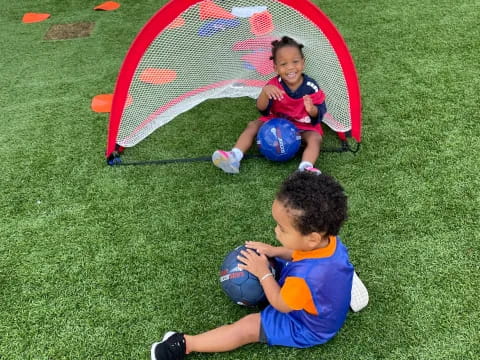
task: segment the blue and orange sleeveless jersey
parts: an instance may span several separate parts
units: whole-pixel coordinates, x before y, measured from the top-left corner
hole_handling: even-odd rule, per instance
[[[261,322],[269,345],[279,345],[303,348],[325,343],[336,335],[345,322],[350,302],[353,273],[354,269],[348,258],[348,252],[339,237],[331,236],[327,247],[307,252],[295,251],[291,262],[287,262],[281,272],[279,282],[281,289],[281,296],[288,306],[294,310],[288,313],[281,313],[270,305],[261,312]]]

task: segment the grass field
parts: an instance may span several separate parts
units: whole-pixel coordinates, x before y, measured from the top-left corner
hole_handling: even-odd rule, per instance
[[[270,208],[278,184],[296,168],[297,160],[278,165],[258,158],[245,161],[240,176],[227,176],[207,162],[153,166],[108,167],[104,160],[108,115],[91,112],[90,103],[94,95],[112,92],[121,62],[137,32],[165,1],[123,1],[118,11],[93,12],[96,1],[0,1],[0,214],[0,360],[149,359],[149,345],[171,329],[194,333],[231,322],[251,311],[232,304],[223,294],[217,278],[219,264],[229,250],[248,239],[275,243]],[[315,0],[343,34],[357,66],[362,93],[364,125],[362,147],[358,154],[323,153],[317,166],[341,181],[349,197],[349,219],[341,233],[352,260],[370,292],[371,302],[365,311],[350,314],[343,329],[330,343],[310,349],[300,350],[254,344],[227,354],[195,355],[191,359],[478,359],[480,355],[479,267],[480,257],[480,177],[480,113],[479,109],[480,67],[478,58],[480,46],[480,0],[373,1]],[[257,115],[251,99],[208,101],[181,116],[129,151],[128,156],[139,159],[209,155],[217,147],[229,147],[248,121]],[[91,37],[56,41],[43,40],[50,25],[85,21],[96,23]],[[41,23],[21,24],[24,12],[51,12],[51,18]],[[228,123],[223,117],[233,112]]]

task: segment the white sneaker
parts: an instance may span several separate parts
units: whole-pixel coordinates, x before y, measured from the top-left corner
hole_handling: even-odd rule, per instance
[[[237,159],[232,151],[217,150],[213,153],[212,157],[212,161],[214,165],[221,169],[226,173],[235,174],[239,173],[240,162]]]
[[[350,307],[354,312],[358,312],[364,308],[368,305],[369,297],[367,288],[365,286],[356,273],[354,271],[352,283],[351,298]]]

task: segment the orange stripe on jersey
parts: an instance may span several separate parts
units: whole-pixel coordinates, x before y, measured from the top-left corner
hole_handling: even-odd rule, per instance
[[[314,315],[318,315],[318,312],[313,302],[312,296],[310,291],[304,279],[296,277],[287,277],[284,284],[281,289],[280,293],[282,298],[289,307],[295,310],[304,310],[309,313]]]
[[[309,288],[304,279],[296,277],[287,277],[284,284],[281,289],[281,297],[289,307],[295,310],[304,310],[311,314],[318,315],[318,311],[315,305]],[[294,251],[292,255],[292,260],[293,262],[309,258],[325,258],[333,255],[337,246],[336,236],[329,236],[329,244],[325,247],[309,251]]]
[[[292,261],[298,261],[303,259],[312,258],[324,258],[329,257],[333,255],[336,249],[337,244],[336,240],[336,236],[329,236],[329,244],[325,247],[317,249],[310,251],[294,251],[292,255]]]

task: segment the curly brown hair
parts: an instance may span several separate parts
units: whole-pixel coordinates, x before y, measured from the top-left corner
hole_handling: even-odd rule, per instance
[[[277,200],[288,209],[297,210],[295,212],[293,224],[298,231],[304,236],[313,232],[324,232],[328,235],[337,235],[342,225],[347,218],[347,198],[342,187],[333,177],[323,174],[317,174],[310,172],[301,172],[297,171],[287,178],[282,184],[276,196]]]

